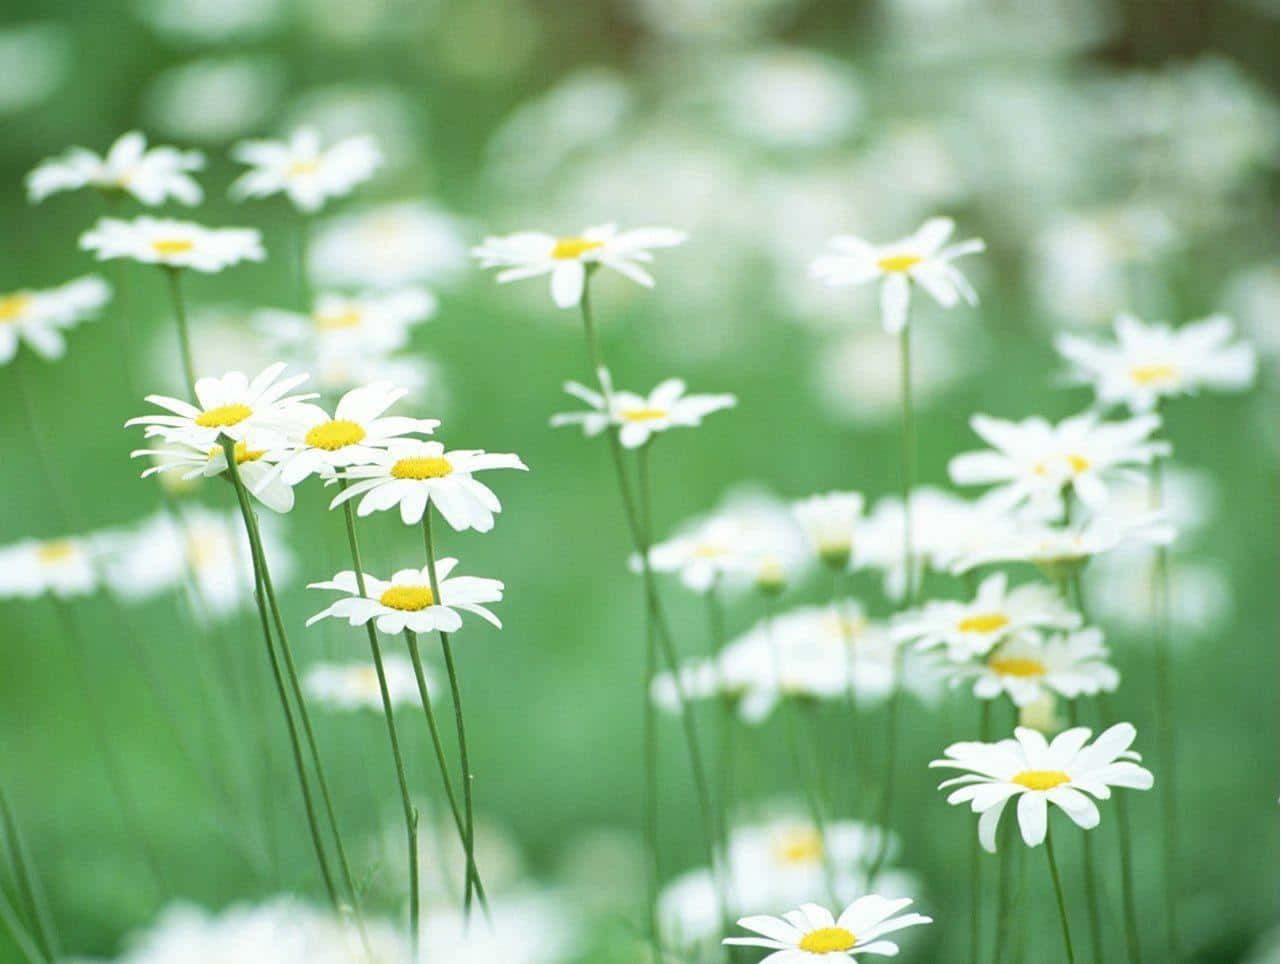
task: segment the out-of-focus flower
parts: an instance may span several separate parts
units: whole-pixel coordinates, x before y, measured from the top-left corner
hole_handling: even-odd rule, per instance
[[[382,354],[407,348],[412,328],[435,315],[438,302],[431,292],[418,286],[382,292],[373,292],[355,297],[332,293],[321,294],[316,300],[310,315],[271,309],[256,312],[253,317],[254,326],[272,342],[289,347],[298,347],[314,342],[318,354],[327,354],[329,350],[366,355]]]
[[[0,366],[12,361],[18,350],[20,340],[24,341],[38,354],[47,360],[62,358],[66,348],[63,332],[94,316],[111,297],[111,288],[98,276],[86,276],[51,289],[39,290],[22,290],[0,295]]]
[[[648,396],[613,389],[608,371],[601,369],[600,374],[609,394],[608,402],[602,395],[576,382],[566,382],[563,390],[587,403],[593,411],[556,414],[551,417],[550,424],[555,427],[578,424],[582,426],[586,435],[595,436],[612,426],[618,428],[620,441],[625,448],[638,448],[646,444],[654,434],[676,427],[696,427],[705,415],[737,405],[736,397],[728,394],[712,395],[685,394],[686,383],[677,377],[660,383]]]
[[[72,45],[68,30],[64,25],[53,22],[31,22],[0,27],[0,75],[6,79],[0,87],[0,113],[15,113],[46,100],[63,83],[72,60]]]
[[[502,237],[488,237],[472,251],[483,269],[501,268],[495,280],[502,283],[551,274],[551,295],[559,308],[578,306],[583,296],[589,267],[605,266],[646,287],[653,287],[655,281],[641,265],[654,259],[649,249],[671,247],[683,243],[688,237],[683,231],[655,226],[619,232],[614,224],[608,224],[586,229],[578,236],[558,237],[538,232],[522,232]]]
[[[725,108],[728,122],[733,129],[767,146],[784,149],[824,147],[843,140],[853,131],[862,112],[862,99],[849,68],[844,62],[799,48],[776,48],[756,52],[723,67]]]
[[[32,598],[48,593],[62,599],[88,594],[94,591],[98,584],[95,568],[96,543],[93,539],[72,536],[46,540],[29,539],[0,548],[0,599],[13,597]]]
[[[354,626],[374,621],[381,632],[391,635],[398,634],[407,629],[419,633],[438,631],[452,633],[462,627],[462,619],[457,610],[474,613],[497,627],[501,627],[500,620],[482,604],[501,601],[504,587],[499,580],[465,576],[449,577],[459,560],[447,557],[436,561],[435,573],[440,599],[435,597],[429,568],[398,570],[388,582],[363,573],[364,591],[362,596],[355,571],[345,571],[337,573],[333,580],[310,584],[308,588],[340,591],[347,595],[307,621],[308,627],[322,618],[343,618]]]
[[[80,248],[94,252],[99,261],[124,257],[144,263],[173,268],[188,268],[205,273],[214,273],[245,260],[262,261],[265,257],[259,230],[246,228],[208,228],[196,223],[143,216],[130,221],[113,218],[103,218],[80,238]]]
[[[831,492],[800,500],[792,504],[792,511],[809,540],[815,553],[824,564],[839,571],[847,568],[850,562],[858,523],[864,507],[863,495],[855,492]]]
[[[376,667],[370,662],[350,662],[346,663],[317,663],[307,668],[303,680],[303,686],[308,695],[320,703],[341,710],[369,709],[383,710],[382,693]],[[390,701],[393,706],[419,705],[420,699],[414,667],[408,658],[397,654],[383,654],[382,659]],[[439,688],[436,679],[424,669],[429,696],[434,696]]]
[[[247,134],[265,122],[279,101],[285,82],[285,70],[278,60],[260,56],[235,56],[200,59],[161,71],[148,82],[142,93],[142,111],[151,126],[177,137],[204,143],[216,143]]]
[[[978,297],[966,279],[952,263],[958,257],[983,251],[986,247],[981,239],[971,239],[945,247],[944,243],[952,233],[955,223],[949,218],[930,218],[911,236],[878,246],[852,235],[839,235],[828,242],[834,253],[818,256],[811,265],[811,275],[833,286],[860,285],[879,280],[881,284],[881,310],[883,326],[889,334],[898,334],[907,323],[911,281],[921,286],[943,307],[952,308],[962,299],[973,305],[978,304]]]
[[[25,183],[30,201],[38,202],[55,193],[92,187],[106,193],[128,193],[142,203],[151,206],[161,205],[170,197],[186,205],[200,204],[204,191],[189,173],[204,168],[205,158],[199,151],[182,151],[172,147],[153,147],[148,151],[144,135],[136,130],[119,137],[103,157],[82,147],[73,147],[61,156],[44,161],[27,175]]]
[[[447,961],[451,964],[557,964],[573,957],[580,939],[572,910],[555,893],[534,891],[497,897],[490,902],[489,926],[470,925],[456,907],[441,907],[425,913],[422,922],[421,953],[423,961]]]
[[[1069,699],[1116,690],[1120,680],[1117,670],[1108,663],[1109,652],[1104,645],[1101,631],[1093,627],[1074,632],[1054,635],[1043,641],[1037,638],[1014,638],[1001,643],[981,661],[964,663],[949,669],[949,677],[954,684],[974,679],[973,692],[977,698],[990,700],[1006,692],[1017,707],[1024,708],[1052,693]]]
[[[752,38],[784,19],[798,6],[796,0],[633,0],[633,8],[644,24],[656,33],[687,41],[719,42]]]
[[[1100,824],[1099,810],[1086,794],[1107,800],[1112,786],[1149,790],[1153,785],[1153,774],[1138,765],[1139,754],[1129,750],[1137,732],[1130,723],[1118,723],[1101,733],[1092,744],[1090,729],[1076,728],[1061,732],[1050,744],[1038,731],[1016,727],[1014,738],[991,744],[972,742],[954,744],[945,749],[946,758],[932,761],[930,767],[945,767],[967,771],[964,775],[944,781],[939,788],[958,786],[947,798],[949,804],[967,803],[980,817],[978,825],[980,843],[987,852],[996,852],[996,832],[1001,815],[1010,799],[1018,797],[1018,822],[1025,843],[1031,847],[1040,846],[1046,838],[1049,803],[1059,807],[1079,828],[1090,829]]]
[[[286,129],[306,127],[317,129],[327,143],[364,135],[372,137],[378,145],[386,169],[395,169],[421,161],[422,128],[425,122],[421,102],[402,89],[391,84],[363,83],[341,83],[309,89],[296,99],[287,112]]]
[[[425,202],[406,201],[386,204],[323,221],[315,231],[307,253],[307,267],[310,278],[320,285],[390,288],[448,280],[458,274],[466,264],[467,252],[463,226],[452,216]]]
[[[300,211],[315,214],[330,198],[346,196],[359,184],[369,179],[382,162],[382,154],[372,138],[365,136],[350,137],[323,148],[319,132],[311,128],[300,128],[286,141],[246,141],[233,148],[233,158],[252,167],[232,184],[230,194],[233,199],[260,198],[283,192]]]
[[[1056,340],[1056,349],[1074,365],[1074,379],[1092,385],[1100,405],[1127,404],[1133,412],[1151,412],[1162,398],[1197,392],[1201,387],[1221,391],[1237,391],[1249,387],[1255,376],[1255,353],[1246,342],[1233,342],[1233,323],[1221,314],[1175,328],[1161,323],[1148,324],[1124,312],[1115,321],[1116,343],[1105,344],[1080,336],[1061,334]]]
[[[1157,575],[1147,547],[1141,547],[1139,552],[1120,550],[1093,563],[1085,572],[1086,590],[1091,601],[1093,616],[1105,625],[1115,626],[1140,638],[1152,630]],[[1224,566],[1202,558],[1191,560],[1176,557],[1168,563],[1168,605],[1173,632],[1170,639],[1177,644],[1192,645],[1215,634],[1226,626],[1234,611],[1234,584]]]
[[[1262,351],[1274,356],[1278,355],[1279,339],[1279,269],[1277,264],[1267,263],[1243,268],[1229,278],[1220,299],[1234,317],[1240,318],[1251,342],[1260,347]]]
[[[898,915],[912,903],[912,899],[889,900],[878,895],[865,895],[851,904],[837,917],[820,905],[808,904],[779,918],[762,915],[740,919],[737,925],[764,936],[758,937],[727,937],[722,944],[768,948],[774,951],[766,960],[773,958],[777,964],[803,964],[814,956],[832,959],[854,957],[861,953],[891,956],[898,955],[898,944],[879,938],[910,926],[931,923],[931,918],[915,913]]]
[[[134,450],[130,454],[130,458],[146,456],[151,458],[154,464],[142,472],[141,477],[181,471],[181,480],[186,481],[223,475],[228,469],[227,455],[220,444],[205,448],[179,438],[166,441],[165,447]],[[264,449],[251,448],[245,441],[237,441],[234,447],[237,471],[252,495],[275,512],[283,513],[291,511],[295,502],[292,488],[281,479],[272,454]]]
[[[279,23],[285,8],[284,0],[225,0],[212,4],[197,0],[139,0],[136,5],[139,16],[157,32],[184,42],[216,44],[239,39],[243,40],[264,35]]]

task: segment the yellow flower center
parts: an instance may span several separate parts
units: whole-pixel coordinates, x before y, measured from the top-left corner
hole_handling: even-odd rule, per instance
[[[234,449],[234,454],[237,465],[258,460],[265,454],[266,450],[250,450],[244,440],[235,442]],[[224,453],[222,446],[218,445],[212,447],[207,451],[210,459]]]
[[[1083,456],[1075,454],[1070,454],[1066,456],[1066,460],[1074,473],[1080,473],[1085,471],[1091,467],[1091,462]]]
[[[383,606],[403,611],[420,611],[433,605],[435,601],[432,591],[429,587],[415,586],[391,586],[380,596],[379,601]]]
[[[960,620],[957,626],[958,630],[965,633],[990,633],[1000,630],[1009,624],[1009,620],[1003,613],[997,612],[971,615]]]
[[[381,688],[375,667],[361,667],[354,672],[352,679],[356,690],[363,695],[370,696],[381,694]]]
[[[1036,659],[1012,657],[1008,658],[994,657],[988,661],[989,668],[994,672],[1000,675],[1011,676],[1023,678],[1032,678],[1044,676],[1046,672],[1046,666]]]
[[[320,159],[309,159],[292,162],[287,170],[287,176],[291,177],[304,176],[316,173],[320,167]]]
[[[422,480],[446,477],[453,471],[452,465],[446,458],[438,456],[414,457],[401,459],[394,463],[390,473],[393,478],[402,479]]]
[[[551,254],[552,259],[567,260],[577,259],[587,252],[604,247],[604,242],[580,237],[566,237],[557,240]]]
[[[1133,381],[1141,385],[1150,385],[1158,383],[1170,383],[1176,381],[1178,376],[1177,370],[1173,365],[1164,363],[1131,366],[1130,374]]]
[[[366,436],[366,430],[360,425],[350,420],[331,420],[315,426],[306,432],[305,441],[309,446],[328,451],[334,451],[361,442]]]
[[[925,259],[915,254],[899,254],[881,258],[877,262],[878,267],[887,272],[907,272]]]
[[[695,546],[693,554],[696,558],[710,559],[722,557],[728,551],[722,546],[710,543],[700,543]]]
[[[669,413],[664,409],[643,407],[639,408],[620,410],[619,414],[623,420],[631,422],[638,422],[661,419],[667,417]]]
[[[355,308],[348,308],[344,310],[315,314],[313,318],[315,326],[322,331],[342,330],[357,327],[361,324],[362,318],[361,312]]]
[[[847,929],[835,926],[818,929],[805,934],[798,945],[799,950],[817,954],[848,951],[856,946],[856,936]]]
[[[239,403],[220,406],[204,411],[193,419],[196,425],[208,428],[220,428],[237,424],[252,415],[252,409],[248,406]]]
[[[774,852],[779,862],[792,865],[817,863],[822,859],[824,850],[822,837],[813,827],[795,827],[785,831],[775,843]]]
[[[155,253],[163,257],[181,254],[189,252],[194,249],[194,242],[189,239],[168,239],[163,238],[152,241],[151,245]]]
[[[75,555],[76,549],[75,544],[69,540],[54,540],[39,544],[37,555],[39,562],[46,565],[55,565],[69,560]]]
[[[1040,791],[1046,791],[1072,781],[1070,776],[1062,771],[1048,770],[1027,770],[1016,773],[1010,781],[1031,790]]]
[[[0,323],[13,322],[18,320],[25,312],[32,300],[30,296],[21,292],[0,297]]]

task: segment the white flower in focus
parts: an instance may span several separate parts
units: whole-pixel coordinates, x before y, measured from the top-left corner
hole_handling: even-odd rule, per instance
[[[200,377],[194,386],[198,405],[167,396],[151,395],[146,400],[174,414],[140,416],[126,421],[126,427],[144,424],[146,437],[158,436],[169,442],[183,442],[206,451],[217,443],[221,434],[247,443],[251,449],[268,448],[281,441],[302,413],[300,403],[314,397],[314,394],[288,395],[290,391],[308,378],[306,374],[280,378],[286,367],[282,362],[268,367],[251,380],[240,371],[229,372],[219,378]]]
[[[723,944],[766,948],[776,951],[762,960],[775,964],[805,964],[819,958],[831,961],[856,957],[861,953],[895,957],[899,951],[898,944],[879,938],[910,926],[931,923],[931,918],[915,913],[894,916],[913,903],[911,899],[889,900],[877,895],[866,895],[853,902],[836,918],[827,910],[816,904],[804,904],[799,910],[787,912],[782,919],[763,915],[751,916],[738,920],[738,925],[764,936],[724,938]]]
[[[340,571],[333,580],[310,584],[308,588],[340,591],[347,595],[307,621],[308,627],[323,618],[345,618],[353,627],[374,620],[379,631],[389,635],[398,634],[407,629],[417,633],[438,631],[452,633],[462,627],[462,619],[457,609],[474,613],[497,627],[502,627],[498,618],[482,604],[502,601],[504,585],[498,580],[466,576],[449,578],[459,560],[447,557],[436,561],[435,573],[440,599],[436,598],[428,568],[399,570],[388,582],[364,573],[364,596],[360,591],[356,572]]]
[[[684,381],[676,378],[666,380],[654,388],[648,396],[613,389],[608,372],[602,368],[600,374],[609,394],[609,403],[598,393],[576,382],[566,382],[563,390],[587,403],[594,411],[553,415],[549,423],[554,427],[579,424],[588,436],[598,435],[609,426],[617,426],[621,444],[627,448],[638,448],[646,444],[654,434],[675,427],[694,427],[700,425],[703,417],[713,412],[733,407],[738,403],[736,397],[728,394],[710,395],[686,395]]]
[[[1115,691],[1120,681],[1118,671],[1108,663],[1109,651],[1104,645],[1101,631],[1093,627],[1074,632],[1052,636],[1043,642],[1026,638],[1013,638],[1000,644],[979,663],[966,663],[956,667],[950,675],[954,684],[974,678],[973,694],[988,701],[1006,692],[1017,707],[1027,707],[1051,693],[1072,700],[1080,696]]]
[[[896,623],[893,632],[897,639],[916,642],[917,649],[946,646],[950,660],[960,662],[989,653],[998,644],[1008,640],[1039,642],[1042,630],[1076,628],[1082,620],[1050,587],[1040,582],[1028,583],[1009,590],[1005,573],[994,573],[981,582],[974,600],[967,602],[933,600],[915,612],[906,613]]]
[[[961,742],[945,749],[946,758],[932,761],[930,767],[945,767],[967,771],[964,775],[944,781],[939,788],[958,786],[947,798],[949,804],[969,803],[972,811],[981,815],[978,824],[980,844],[989,852],[996,852],[996,832],[1001,815],[1010,799],[1017,798],[1018,821],[1024,842],[1032,848],[1041,845],[1047,835],[1048,805],[1058,806],[1078,826],[1087,830],[1099,825],[1100,813],[1088,794],[1098,799],[1109,799],[1112,786],[1149,790],[1153,785],[1153,774],[1138,765],[1139,755],[1129,749],[1137,734],[1130,723],[1118,723],[1101,733],[1090,745],[1091,730],[1077,727],[1060,733],[1050,744],[1038,731],[1017,727],[1013,738],[993,743]]]
[[[171,197],[188,206],[199,204],[203,197],[202,189],[189,173],[204,168],[205,158],[199,151],[181,151],[172,147],[156,147],[148,150],[143,133],[135,131],[122,135],[112,146],[104,157],[81,147],[72,148],[62,156],[44,161],[26,176],[26,185],[30,202],[38,202],[55,193],[89,187],[108,193],[126,192],[147,206],[158,206]]]
[[[875,245],[855,236],[845,235],[835,237],[828,243],[835,253],[820,256],[813,261],[810,270],[811,275],[833,286],[861,285],[880,279],[882,324],[889,334],[898,334],[907,323],[911,281],[920,284],[942,307],[951,308],[963,299],[972,305],[978,304],[978,297],[968,281],[952,263],[957,257],[984,251],[983,240],[973,239],[943,247],[954,228],[954,222],[947,218],[931,218],[911,236],[883,245]]]
[[[500,502],[490,489],[472,477],[473,472],[499,468],[529,470],[517,455],[470,450],[446,451],[442,443],[402,441],[376,454],[369,465],[353,466],[343,473],[343,478],[356,481],[332,501],[331,509],[349,499],[361,497],[356,513],[362,517],[398,506],[405,525],[419,524],[430,503],[435,505],[443,518],[457,531],[469,529],[486,532],[493,528],[494,514],[501,511]]]
[[[149,457],[154,463],[140,474],[143,479],[158,474],[163,476],[172,472],[181,472],[180,480],[184,482],[223,475],[229,469],[225,451],[219,443],[204,449],[181,439],[174,439],[161,448],[138,449],[130,453],[130,458]],[[284,513],[292,510],[294,503],[293,489],[280,478],[271,453],[264,449],[252,448],[244,441],[236,441],[234,447],[237,470],[246,487],[252,495],[275,512]]]
[[[829,492],[792,503],[792,511],[820,560],[830,567],[840,571],[847,567],[851,558],[857,525],[863,511],[864,497],[857,492]]]
[[[589,267],[603,265],[646,287],[653,287],[655,281],[642,266],[654,259],[649,249],[671,247],[683,243],[687,237],[685,232],[663,227],[648,227],[619,232],[614,224],[587,228],[578,236],[558,237],[538,232],[522,232],[502,237],[488,237],[472,251],[483,269],[502,268],[495,280],[502,283],[550,274],[552,297],[559,308],[578,306],[583,296]]]
[[[302,681],[307,694],[320,703],[339,710],[383,709],[381,688],[376,667],[370,662],[351,662],[347,663],[317,663],[307,668]],[[407,657],[396,654],[383,654],[382,661],[392,706],[419,705],[420,699],[414,667]],[[438,687],[435,680],[424,668],[429,697],[436,694]]]
[[[98,260],[125,258],[175,269],[188,268],[205,273],[215,273],[242,261],[262,261],[266,258],[259,231],[247,228],[207,228],[196,223],[143,216],[130,221],[113,218],[101,218],[93,228],[82,235],[79,244],[82,249],[94,252]]]
[[[1074,379],[1092,385],[1101,405],[1125,404],[1134,412],[1151,412],[1162,398],[1195,393],[1202,388],[1223,391],[1239,391],[1248,388],[1255,378],[1256,356],[1249,343],[1233,341],[1233,324],[1226,316],[1218,315],[1175,328],[1159,323],[1147,324],[1130,314],[1120,314],[1115,322],[1116,344],[1103,344],[1093,339],[1065,333],[1056,338],[1056,349],[1075,366]]]
[[[1171,454],[1170,444],[1149,438],[1162,425],[1159,416],[1149,414],[1117,422],[1101,422],[1096,414],[1090,412],[1065,419],[1054,425],[1039,417],[1030,417],[1018,423],[977,414],[970,419],[971,428],[994,448],[960,454],[949,461],[949,476],[958,485],[999,485],[988,497],[994,506],[1013,507],[1027,501],[1044,504],[1057,501],[1068,486],[1089,507],[1100,507],[1109,499],[1108,480],[1135,474],[1126,467],[1149,464],[1157,457]]]
[[[310,214],[318,211],[328,199],[347,195],[359,184],[369,179],[382,162],[382,154],[372,138],[364,136],[346,138],[324,149],[319,132],[311,128],[300,128],[286,141],[246,141],[233,148],[233,158],[252,168],[231,185],[230,196],[236,200],[264,197],[283,192],[299,210]]]
[[[408,201],[390,203],[325,220],[314,230],[307,254],[308,276],[319,286],[395,288],[407,285],[445,281],[457,275],[467,265],[467,249],[463,226],[456,218],[425,202]]]
[[[98,581],[95,571],[95,556],[98,550],[91,538],[66,537],[47,540],[28,539],[0,548],[0,598],[33,598],[49,593],[61,599],[90,594],[97,588]]]
[[[94,316],[111,297],[111,287],[98,276],[85,276],[54,288],[37,291],[22,290],[0,295],[0,364],[6,364],[16,356],[20,340],[24,341],[38,354],[47,360],[62,358],[66,347],[63,332]]]

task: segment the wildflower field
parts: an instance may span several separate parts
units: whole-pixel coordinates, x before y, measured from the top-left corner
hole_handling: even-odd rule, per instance
[[[799,964],[891,957],[917,962],[1265,962],[1278,960],[1278,7],[1271,1],[999,0],[10,0],[0,21],[0,215],[10,238],[0,272],[0,962],[104,964]]]

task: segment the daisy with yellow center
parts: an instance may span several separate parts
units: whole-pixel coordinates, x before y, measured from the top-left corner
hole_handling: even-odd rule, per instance
[[[203,190],[190,173],[204,168],[205,158],[199,151],[184,151],[165,146],[148,149],[143,133],[132,131],[119,137],[103,157],[82,147],[71,148],[63,156],[47,159],[27,175],[26,182],[29,199],[38,203],[54,193],[92,187],[110,195],[118,196],[127,193],[143,204],[156,207],[171,198],[189,206],[198,205],[203,198]]]
[[[203,448],[180,439],[168,443],[162,448],[143,448],[130,453],[130,458],[149,457],[154,463],[140,474],[142,478],[164,473],[176,472],[182,481],[225,475],[228,468],[226,453],[221,445],[215,444]],[[290,512],[294,504],[293,488],[281,480],[275,461],[275,456],[265,448],[254,447],[242,439],[234,444],[234,453],[239,474],[252,495],[269,508],[278,513]]]
[[[62,537],[47,540],[28,539],[9,546],[0,547],[0,598],[32,598],[48,593],[62,599],[90,594],[98,587],[94,556],[100,550],[96,537]]]
[[[1047,696],[1069,699],[1115,691],[1121,679],[1117,671],[1108,661],[1110,653],[1103,643],[1103,635],[1098,628],[1086,628],[1075,632],[1057,633],[1044,640],[1033,638],[1016,639],[1000,644],[982,660],[974,660],[951,667],[948,675],[954,685],[974,679],[973,693],[979,699],[993,699],[1005,693],[1018,708],[1029,706]]]
[[[538,232],[522,232],[502,237],[488,237],[471,252],[483,268],[501,268],[495,279],[500,283],[546,275],[551,275],[551,292],[555,303],[562,308],[575,307],[582,300],[589,266],[607,266],[641,285],[652,288],[655,279],[641,266],[653,260],[651,249],[677,246],[686,240],[686,233],[669,228],[647,227],[620,232],[615,225],[609,224],[586,229],[578,235],[556,236]]]
[[[951,218],[930,218],[911,236],[883,245],[876,245],[856,236],[844,235],[832,238],[828,244],[832,252],[814,259],[810,269],[811,275],[833,286],[857,286],[880,280],[882,324],[889,334],[898,334],[907,323],[911,281],[924,288],[938,304],[950,309],[963,300],[973,306],[979,302],[975,291],[952,262],[963,255],[982,252],[986,247],[981,239],[972,239],[944,247],[955,225]]]
[[[102,279],[95,276],[86,276],[51,289],[39,290],[23,290],[0,294],[0,365],[6,364],[15,357],[21,340],[43,358],[50,361],[61,358],[66,351],[65,331],[96,315],[111,297],[111,289]]]
[[[98,260],[124,258],[174,269],[187,268],[204,273],[215,273],[242,261],[262,261],[265,257],[260,232],[254,229],[232,228],[210,228],[191,222],[142,216],[129,221],[116,218],[103,218],[80,238],[80,248],[96,253]]]
[[[1130,723],[1119,723],[1102,732],[1092,744],[1090,729],[1076,728],[1064,731],[1050,741],[1032,729],[1017,727],[1013,738],[993,743],[956,743],[945,750],[945,759],[935,760],[929,765],[967,771],[961,776],[944,781],[939,788],[956,787],[947,798],[949,804],[967,803],[980,817],[978,826],[980,843],[988,852],[995,852],[998,822],[1009,800],[1018,799],[1017,816],[1023,840],[1030,847],[1040,846],[1047,836],[1048,805],[1059,807],[1078,826],[1087,830],[1100,824],[1100,812],[1091,798],[1108,799],[1111,787],[1150,789],[1153,784],[1152,773],[1138,765],[1139,755],[1129,749],[1137,734]]]
[[[898,955],[899,946],[884,936],[912,926],[931,923],[932,919],[916,913],[900,914],[912,903],[911,899],[890,900],[876,895],[867,895],[856,900],[837,916],[817,904],[804,904],[797,910],[785,913],[783,918],[761,915],[745,917],[737,922],[739,926],[757,933],[760,937],[733,937],[724,939],[723,944],[764,948],[774,951],[762,960],[762,964],[807,964],[819,958],[856,957],[861,953],[885,956]]]
[[[359,184],[369,180],[383,161],[382,154],[372,137],[353,135],[324,148],[319,132],[311,128],[300,128],[286,141],[244,141],[233,148],[233,158],[252,168],[233,183],[229,195],[236,200],[265,197],[283,192],[300,212],[314,213],[320,210],[328,199],[347,195]]]
[[[449,577],[459,560],[452,558],[442,558],[435,563],[439,600],[432,589],[430,572],[427,568],[399,570],[388,582],[364,573],[364,595],[360,593],[355,571],[342,571],[329,581],[311,584],[309,588],[341,591],[347,595],[307,621],[309,626],[324,618],[345,618],[352,626],[363,625],[373,620],[378,630],[391,636],[407,629],[420,634],[436,631],[454,633],[463,625],[459,610],[474,613],[499,628],[502,624],[484,604],[501,601],[504,587],[499,580],[474,577]]]
[[[341,477],[351,483],[330,503],[333,509],[349,499],[361,499],[356,510],[361,517],[398,506],[404,524],[418,524],[431,503],[455,530],[475,529],[484,533],[493,528],[495,514],[502,510],[499,500],[489,488],[472,477],[474,472],[501,468],[527,470],[524,464],[516,454],[487,453],[482,450],[446,450],[441,443],[394,439],[384,448],[372,449],[367,464],[351,466],[341,471]]]

